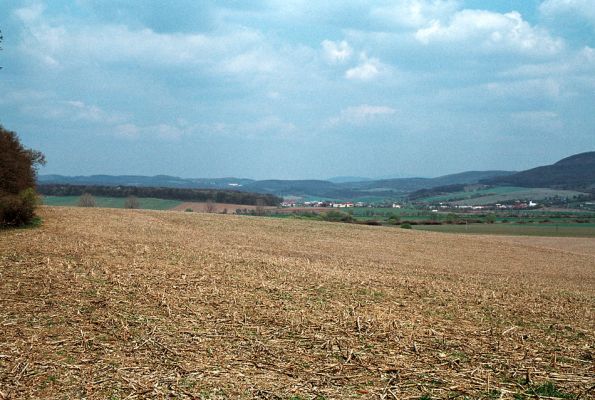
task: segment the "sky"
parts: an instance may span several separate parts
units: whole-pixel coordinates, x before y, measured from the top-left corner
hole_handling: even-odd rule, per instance
[[[256,179],[307,179],[340,176],[390,177],[435,176],[471,170],[520,170],[551,163],[575,153],[595,150],[595,0],[314,0],[181,0],[166,2],[131,0],[78,0],[26,1],[0,0],[0,29],[4,37],[0,60],[0,125],[17,132],[24,145],[44,152],[48,162],[39,173],[73,175],[109,174],[170,175],[185,177],[244,177]]]

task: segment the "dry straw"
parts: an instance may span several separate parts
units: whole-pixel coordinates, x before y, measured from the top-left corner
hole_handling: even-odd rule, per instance
[[[593,398],[594,364],[595,255],[482,238],[407,231],[401,229],[225,215],[127,210],[44,208],[41,229],[0,231],[0,399],[54,398],[119,399],[166,398],[264,398],[268,399],[361,398],[399,399],[486,398]]]

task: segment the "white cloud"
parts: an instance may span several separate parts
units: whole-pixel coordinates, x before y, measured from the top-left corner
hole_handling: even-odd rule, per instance
[[[361,61],[359,65],[355,67],[349,69],[345,72],[345,76],[347,79],[354,80],[369,81],[374,79],[381,74],[388,71],[388,67],[383,64],[376,58],[369,58],[364,54],[360,57]]]
[[[392,25],[402,26],[408,28],[417,28],[426,25],[433,20],[441,20],[451,15],[460,8],[460,1],[452,0],[397,0],[391,4],[373,8],[371,12],[372,17]]]
[[[26,26],[20,48],[23,53],[35,58],[47,66],[53,67],[78,66],[82,64],[102,64],[134,62],[137,66],[152,67],[168,66],[193,68],[197,66],[209,66],[215,71],[221,70],[221,64],[229,71],[242,71],[256,68],[262,70],[255,61],[263,53],[256,50],[263,48],[264,37],[257,31],[245,28],[216,32],[210,34],[190,33],[159,33],[147,28],[134,29],[127,26],[110,24],[98,24],[94,25],[70,23],[58,20],[54,21],[43,14],[43,8],[35,6],[14,11],[14,15]]]
[[[541,55],[554,55],[563,49],[564,44],[561,39],[551,37],[547,31],[532,26],[524,20],[518,12],[512,12],[504,14],[481,10],[463,10],[456,13],[446,25],[436,19],[427,26],[416,31],[415,36],[418,41],[427,45],[431,43],[459,43],[464,44],[466,50],[480,49],[486,51],[513,51],[526,54]]]
[[[554,17],[564,15],[569,15],[588,20],[595,28],[595,3],[591,0],[546,0],[540,5],[539,9],[541,13],[548,17]]]
[[[324,40],[321,44],[323,48],[325,58],[332,63],[342,63],[347,61],[352,57],[353,51],[349,44],[345,41],[335,42],[327,40]]]
[[[343,109],[339,115],[329,119],[328,125],[333,126],[345,123],[359,125],[366,123],[379,118],[393,115],[396,113],[396,109],[388,106],[376,106],[365,104],[354,106]]]

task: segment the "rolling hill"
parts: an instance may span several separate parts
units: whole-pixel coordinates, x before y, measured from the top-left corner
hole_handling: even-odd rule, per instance
[[[595,192],[595,151],[578,154],[565,158],[551,165],[543,166],[505,176],[500,176],[482,180],[482,183],[493,185],[504,186],[534,187],[573,190]]]
[[[505,175],[513,173],[506,171],[470,171],[462,173],[442,176],[435,178],[405,178],[374,180],[367,180],[356,182],[333,182],[325,180],[255,180],[240,178],[200,178],[192,179],[161,175],[151,177],[130,175],[121,176],[101,175],[71,177],[59,175],[42,175],[38,177],[39,184],[60,184],[114,186],[158,187],[204,189],[228,189],[285,196],[313,197],[340,200],[352,200],[360,198],[388,199],[404,195],[413,191],[451,184],[472,184],[486,178]]]

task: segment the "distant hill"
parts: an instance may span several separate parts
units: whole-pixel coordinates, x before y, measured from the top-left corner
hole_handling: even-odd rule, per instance
[[[338,177],[334,177],[326,179],[326,180],[330,182],[339,184],[343,183],[358,182],[372,181],[373,179],[365,177],[344,176],[340,176]]]
[[[280,196],[308,196],[335,199],[350,199],[362,195],[362,193],[328,181],[320,180],[264,180],[249,183],[240,189],[253,192],[274,194]]]
[[[460,184],[472,184],[477,183],[481,180],[494,177],[510,175],[516,172],[510,171],[503,171],[495,170],[493,171],[470,171],[454,174],[446,175],[434,178],[402,178],[378,180],[361,182],[348,183],[341,185],[352,189],[365,190],[379,190],[383,189],[403,193],[408,193],[423,189],[428,189],[440,186],[444,186]]]
[[[506,186],[514,186],[536,188],[547,188],[586,191],[595,193],[595,151],[577,154],[563,159],[551,165],[543,166],[516,173],[511,175],[490,178],[482,180],[482,183],[493,185]]]
[[[124,175],[118,176],[108,175],[75,176],[51,175],[40,175],[37,181],[41,184],[59,184],[82,185],[119,186],[156,187],[185,188],[216,189],[235,189],[254,181],[250,179],[238,178],[192,178],[190,179],[164,175],[150,176]]]
[[[232,189],[247,192],[270,194],[278,196],[292,196],[309,197],[342,200],[351,200],[365,198],[381,200],[395,198],[417,190],[455,184],[471,184],[476,183],[481,179],[513,173],[506,171],[471,171],[462,173],[433,178],[406,178],[375,180],[367,180],[354,182],[348,177],[336,179],[345,182],[333,182],[326,180],[255,180],[240,178],[198,178],[194,179],[174,177],[165,175],[149,176],[126,175],[120,176],[102,175],[84,176],[40,175],[37,180],[41,184],[80,185],[149,187],[183,188],[194,189]]]

